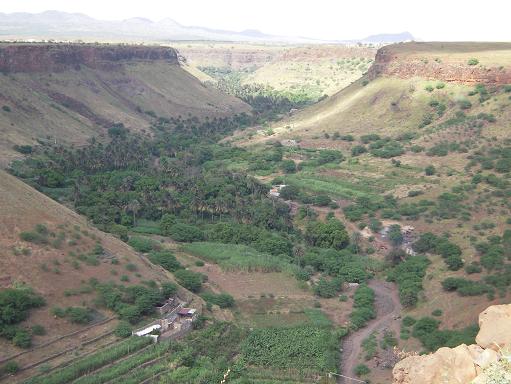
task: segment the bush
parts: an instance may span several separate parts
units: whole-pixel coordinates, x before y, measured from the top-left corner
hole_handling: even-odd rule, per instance
[[[493,288],[483,283],[475,281],[467,280],[463,278],[449,277],[442,281],[442,286],[444,290],[449,291],[457,291],[459,295],[464,296],[476,296],[485,294],[489,293],[490,294],[494,291]]]
[[[233,307],[235,303],[234,298],[230,295],[226,293],[217,294],[211,293],[208,292],[201,295],[201,296],[207,303],[211,303],[217,305],[221,308],[229,308]]]
[[[442,316],[443,312],[441,309],[435,309],[431,314],[436,317]]]
[[[432,165],[427,166],[424,170],[425,174],[428,176],[434,175],[436,172],[436,170],[434,166]]]
[[[397,224],[394,224],[389,227],[388,236],[389,239],[392,244],[392,245],[397,246],[401,245],[403,242],[403,237],[401,229],[401,226]]]
[[[291,185],[287,185],[281,189],[280,192],[280,197],[285,200],[292,200],[296,199],[300,196],[300,192],[298,188],[295,186]]]
[[[168,214],[164,214],[161,219],[160,222],[160,229],[162,234],[166,236],[170,236],[171,227],[176,223],[176,219],[174,215]]]
[[[283,160],[281,163],[281,167],[284,173],[288,174],[297,172],[296,171],[296,165],[294,161],[292,160]]]
[[[306,228],[305,239],[309,245],[322,248],[344,249],[349,243],[349,237],[344,225],[338,220],[333,218],[325,222],[320,222],[318,221],[309,223]]]
[[[414,307],[418,301],[418,293],[423,290],[422,281],[424,277],[428,266],[430,262],[425,256],[415,256],[405,260],[391,270],[388,275],[387,280],[394,281],[398,284],[400,300],[404,307]]]
[[[20,368],[18,364],[14,361],[10,361],[1,367],[0,371],[1,373],[5,373],[9,375],[13,375],[17,373],[18,372]]]
[[[470,109],[472,107],[472,103],[468,100],[466,99],[462,99],[458,101],[458,103],[461,109],[464,110]]]
[[[376,314],[374,306],[375,295],[373,290],[365,284],[361,284],[356,290],[354,296],[354,308],[350,316],[351,328],[355,330],[359,329],[365,326],[369,320],[375,318]]]
[[[124,321],[121,321],[116,327],[114,333],[117,337],[124,338],[130,337],[132,335],[132,331],[131,326],[128,322]]]
[[[46,334],[46,329],[41,325],[35,325],[31,327],[32,334],[36,335],[41,336]]]
[[[31,336],[28,331],[22,330],[18,330],[12,340],[13,344],[21,348],[28,348],[32,345]]]
[[[154,264],[162,266],[165,269],[171,272],[174,272],[183,267],[176,258],[174,254],[169,251],[164,251],[156,252],[154,251],[149,253],[149,260]]]
[[[202,287],[203,279],[202,275],[198,273],[188,270],[184,269],[180,269],[173,273],[180,285],[189,290],[196,293],[200,291]]]
[[[355,157],[356,156],[358,156],[366,152],[367,152],[367,150],[365,146],[361,145],[356,145],[352,147],[351,151],[351,155]]]
[[[330,298],[335,297],[337,293],[341,288],[342,282],[338,279],[333,279],[329,281],[321,277],[318,282],[314,287],[314,293],[318,296],[324,298]]]
[[[470,58],[467,62],[468,65],[470,66],[474,66],[478,64],[479,64],[479,62],[477,58]]]
[[[409,327],[415,324],[417,320],[410,316],[405,316],[402,320],[402,322],[403,326],[408,327]]]
[[[87,308],[81,307],[69,307],[65,309],[65,317],[69,319],[70,322],[78,324],[86,324],[92,321],[93,318],[91,310]]]
[[[358,377],[369,374],[370,373],[370,369],[364,364],[359,364],[355,367],[354,372]]]
[[[131,237],[128,242],[129,245],[133,247],[136,251],[144,253],[150,252],[155,247],[156,243],[152,240],[146,237]]]
[[[482,268],[480,265],[473,263],[471,263],[465,267],[465,272],[468,274],[480,273],[482,272]]]
[[[169,235],[173,240],[183,242],[188,242],[199,241],[204,240],[204,233],[198,228],[192,225],[181,223],[177,223],[170,227]]]

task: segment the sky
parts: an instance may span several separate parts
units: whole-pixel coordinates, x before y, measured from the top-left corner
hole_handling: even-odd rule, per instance
[[[68,0],[17,0],[1,2],[0,11],[5,13],[20,12],[36,13],[49,10],[83,13],[95,18],[105,20],[119,20],[134,17],[142,17],[156,21],[169,17],[184,25],[206,27],[238,31],[249,29],[256,29],[269,34],[306,37],[329,40],[358,39],[374,34],[410,31],[417,39],[436,41],[511,41],[511,27],[509,23],[511,12],[511,1],[507,0],[351,0],[255,0],[249,1],[237,0],[139,0],[135,1],[97,0],[76,1]]]

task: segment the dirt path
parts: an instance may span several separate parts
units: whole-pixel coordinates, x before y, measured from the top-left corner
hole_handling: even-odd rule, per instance
[[[342,342],[341,363],[341,373],[346,376],[352,377],[356,377],[353,371],[357,363],[361,348],[362,341],[376,331],[380,331],[386,329],[398,330],[399,324],[396,319],[400,316],[401,306],[395,284],[378,280],[371,280],[368,285],[375,291],[375,304],[377,313],[377,317],[373,320],[365,327],[347,336]],[[343,378],[339,378],[338,384],[353,384],[357,382],[355,381]]]

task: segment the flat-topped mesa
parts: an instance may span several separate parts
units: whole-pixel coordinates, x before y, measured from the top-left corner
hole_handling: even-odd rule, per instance
[[[370,80],[380,76],[395,77],[403,79],[417,77],[448,82],[471,83],[480,83],[502,85],[511,83],[511,44],[507,43],[419,43],[413,42],[386,46],[379,49],[373,65],[369,70],[367,75]]]
[[[179,64],[177,52],[173,48],[156,46],[152,47],[132,45],[109,45],[87,44],[23,44],[0,44],[0,72],[7,73],[23,72],[27,73],[44,72],[61,72],[67,70],[79,70],[83,65],[90,68],[107,70],[117,68],[122,62],[139,61],[164,61],[175,65]]]

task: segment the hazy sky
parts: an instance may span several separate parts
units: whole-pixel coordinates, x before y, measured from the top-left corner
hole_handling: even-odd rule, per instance
[[[249,1],[237,0],[126,0],[122,1],[104,0],[16,0],[8,1],[4,0],[0,6],[0,12],[41,12],[47,10],[54,10],[83,13],[99,19],[116,20],[134,17],[141,17],[157,20],[169,17],[184,25],[193,25],[232,30],[255,29],[272,34],[310,37],[324,39],[348,39],[361,38],[371,34],[409,31],[417,38],[425,40],[446,40],[511,41],[511,0],[383,0],[253,0]]]

